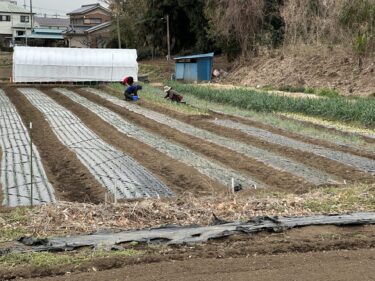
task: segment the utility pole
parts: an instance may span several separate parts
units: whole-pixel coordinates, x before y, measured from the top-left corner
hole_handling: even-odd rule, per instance
[[[118,44],[118,48],[120,49],[122,48],[121,43],[121,39],[120,24],[120,15],[118,10],[117,17],[117,28]]]
[[[31,29],[31,33],[33,30],[33,5],[32,0],[30,0],[30,17]]]
[[[169,61],[171,58],[171,53],[170,38],[170,28],[169,15],[168,13],[166,17],[167,23],[167,41],[168,51],[167,60]]]

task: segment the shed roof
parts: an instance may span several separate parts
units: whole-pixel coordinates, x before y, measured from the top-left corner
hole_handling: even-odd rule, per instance
[[[210,58],[214,57],[214,53],[212,52],[213,53],[201,54],[188,56],[178,57],[174,58],[174,60],[192,59],[206,58]]]
[[[60,29],[44,28],[34,28],[34,31],[32,32],[39,34],[57,34],[62,35],[62,34],[64,30]]]
[[[68,27],[70,23],[70,19],[61,18],[57,18],[39,17],[34,17],[36,23],[40,25],[38,26],[49,27]]]
[[[94,10],[98,8],[100,8],[108,12],[110,12],[110,11],[102,6],[98,3],[93,4],[83,5],[79,8],[67,14],[68,15],[80,14],[84,14]]]
[[[6,1],[0,1],[0,12],[11,13],[15,13],[30,14],[30,11],[27,10],[21,7],[16,5],[16,4]]]

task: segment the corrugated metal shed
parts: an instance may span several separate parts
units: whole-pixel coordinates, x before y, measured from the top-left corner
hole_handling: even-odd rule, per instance
[[[194,81],[210,81],[212,76],[212,72],[213,62],[214,53],[209,53],[207,54],[203,54],[187,56],[178,57],[174,58],[176,62],[176,71],[175,75],[177,80]]]
[[[86,49],[64,48],[19,47],[15,47],[13,57],[13,81],[17,83],[25,82],[80,82],[91,81],[114,82],[121,81],[124,76],[133,76],[136,81],[138,77],[137,51],[128,49]]]

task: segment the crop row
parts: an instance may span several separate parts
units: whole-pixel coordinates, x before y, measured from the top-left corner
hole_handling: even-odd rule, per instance
[[[371,128],[375,127],[375,100],[371,99],[361,98],[353,100],[342,97],[335,97],[323,99],[300,99],[283,96],[279,96],[243,88],[227,89],[214,89],[197,85],[183,84],[176,82],[169,83],[178,91],[184,94],[189,94],[205,100],[231,105],[243,109],[253,110],[261,112],[283,112],[300,113],[313,116],[318,116],[333,120],[348,122],[355,122]]]
[[[182,122],[167,115],[143,108],[137,105],[122,101],[115,97],[109,95],[102,91],[95,89],[89,88],[86,90],[124,108],[130,111],[134,112],[187,135],[199,138],[203,140],[231,150],[257,160],[277,170],[287,172],[296,176],[302,178],[306,181],[317,185],[331,183],[337,183],[337,181],[327,174],[283,156],[272,153],[266,150],[237,141],[193,126],[189,124]]]
[[[19,90],[44,116],[50,125],[52,130],[63,144],[76,154],[78,158],[81,162],[99,182],[113,194],[119,198],[126,198],[131,199],[135,198],[158,197],[156,198],[171,196],[173,193],[158,179],[133,159],[119,151],[105,142],[85,125],[78,117],[46,95],[35,89],[24,88]]]

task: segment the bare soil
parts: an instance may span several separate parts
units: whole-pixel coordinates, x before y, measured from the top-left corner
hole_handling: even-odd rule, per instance
[[[292,254],[287,254],[279,256],[258,256],[245,258],[223,259],[198,259],[182,261],[172,261],[143,265],[133,265],[122,268],[100,272],[93,272],[39,279],[25,279],[28,280],[43,280],[47,281],[51,280],[71,281],[90,280],[94,281],[111,280],[130,280],[134,281],[167,280],[195,281],[199,280],[210,281],[243,280],[266,281],[284,280],[282,281],[297,280],[315,281],[317,280],[328,281],[334,280],[347,281],[358,280],[360,276],[360,280],[367,281],[374,280],[375,270],[373,266],[374,261],[373,256],[375,251],[369,250],[358,250],[354,251],[336,251],[324,253]]]
[[[370,280],[374,280],[375,272],[374,266],[375,226],[351,227],[315,226],[291,230],[284,233],[263,233],[255,235],[243,235],[211,241],[206,244],[189,245],[174,247],[158,245],[151,246],[141,245],[136,246],[124,245],[125,247],[143,251],[144,255],[132,257],[121,257],[93,260],[79,266],[39,267],[18,267],[10,269],[0,268],[0,278],[7,279],[18,277],[40,277],[52,276],[48,278],[29,280],[242,280],[247,280],[251,275],[251,280]]]
[[[304,190],[310,185],[301,179],[286,172],[276,170],[268,166],[261,162],[233,151],[192,136],[187,135],[174,130],[169,127],[156,122],[138,114],[131,112],[123,108],[101,98],[93,95],[83,90],[76,90],[74,91],[94,102],[106,107],[120,115],[126,119],[155,133],[161,135],[170,140],[178,142],[210,158],[212,158],[236,170],[244,172],[266,184],[277,189],[293,191],[298,190]],[[165,109],[163,113],[166,113]],[[142,106],[143,102],[140,103]],[[206,117],[198,117],[202,118]]]
[[[75,202],[86,202],[99,203],[104,201],[105,191],[86,168],[83,166],[74,153],[64,146],[58,139],[51,129],[48,123],[40,112],[22,95],[14,88],[8,87],[4,89],[7,95],[16,107],[27,129],[29,122],[33,122],[33,142],[36,146],[40,154],[48,178],[56,192],[57,199]]]
[[[214,118],[223,118],[223,115],[218,114],[209,116],[189,116],[146,101],[142,101],[138,104],[161,113],[165,113],[177,119],[195,126],[212,132],[220,135],[239,140],[245,143],[271,151],[277,154],[286,156],[297,161],[324,171],[337,176],[349,182],[363,181],[366,182],[374,182],[375,177],[346,165],[337,162],[314,154],[283,146],[269,143],[246,134],[234,129],[227,128],[213,124],[207,121]],[[246,121],[244,119],[232,117],[234,120],[286,136],[291,138],[317,144],[336,149],[338,147],[334,145],[329,145],[325,142],[321,141],[312,142],[309,138],[300,136],[264,125],[256,122]],[[350,152],[356,152],[357,155],[362,155],[362,153],[351,149],[340,148],[339,151]],[[370,154],[372,160],[375,156]]]
[[[219,183],[214,181],[200,173],[195,169],[171,158],[170,157],[139,141],[128,137],[84,107],[74,102],[60,94],[50,89],[43,88],[43,92],[76,115],[92,130],[108,143],[118,148],[128,155],[134,158],[142,165],[148,169],[161,179],[164,183],[174,191],[178,193],[183,193],[187,192],[196,194],[197,196],[207,194],[223,193],[227,189]]]

